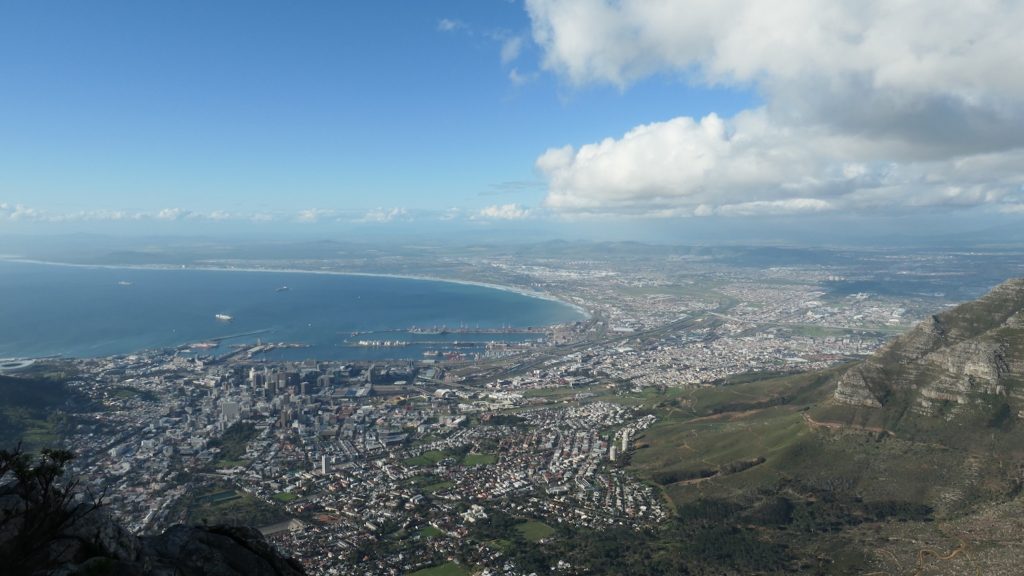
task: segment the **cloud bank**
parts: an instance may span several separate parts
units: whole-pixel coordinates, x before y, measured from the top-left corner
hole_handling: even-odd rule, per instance
[[[255,212],[247,213],[231,212],[219,210],[205,212],[176,208],[166,208],[154,211],[141,211],[98,209],[67,212],[57,212],[40,209],[19,204],[4,203],[0,202],[0,221],[52,223],[81,222],[156,221],[167,222],[186,221],[202,221],[219,222],[232,220],[257,222],[275,219],[272,214]]]
[[[166,208],[149,211],[137,211],[98,209],[69,212],[56,212],[14,203],[0,202],[0,224],[37,223],[106,222],[149,222],[153,223],[200,222],[278,223],[304,226],[311,225],[332,225],[336,224],[381,225],[397,226],[411,222],[504,221],[523,220],[535,216],[534,210],[515,203],[490,205],[474,211],[452,206],[446,209],[413,209],[402,207],[380,207],[364,211],[330,208],[309,208],[291,212],[233,212],[218,210],[204,212],[179,208]],[[500,184],[514,187],[533,183],[512,182]]]
[[[534,39],[543,51],[543,67],[574,85],[609,84],[624,88],[645,77],[665,73],[681,75],[698,84],[755,89],[765,104],[725,119],[713,113],[701,118],[681,117],[636,127],[623,135],[580,146],[548,149],[536,162],[549,184],[545,206],[562,213],[603,213],[653,215],[740,215],[853,210],[903,210],[996,204],[1004,213],[1022,202],[1024,146],[1024,75],[1017,73],[1024,48],[1024,3],[1007,1],[910,0],[898,3],[803,0],[769,3],[751,0],[526,0]]]
[[[492,205],[484,208],[471,218],[481,220],[521,220],[530,217],[531,211],[514,203],[499,205]]]

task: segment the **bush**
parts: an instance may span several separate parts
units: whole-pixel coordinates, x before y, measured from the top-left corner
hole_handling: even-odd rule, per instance
[[[72,505],[78,483],[67,479],[65,473],[66,466],[75,457],[71,451],[58,449],[43,449],[38,457],[25,453],[19,445],[12,450],[0,450],[0,479],[11,479],[0,490],[0,496],[5,496],[0,523],[0,566],[4,567],[5,574],[23,574],[47,568],[50,561],[48,554],[51,543],[60,536],[61,532],[75,521],[97,509],[102,504],[102,498],[93,498],[86,504]]]

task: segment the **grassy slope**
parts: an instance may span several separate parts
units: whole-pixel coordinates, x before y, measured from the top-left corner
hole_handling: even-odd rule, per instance
[[[710,500],[725,500],[753,510],[779,494],[796,502],[813,502],[825,495],[857,503],[847,508],[854,517],[873,506],[923,506],[933,509],[937,523],[884,521],[844,526],[829,533],[783,533],[785,542],[799,550],[838,559],[830,573],[857,572],[856,564],[872,557],[873,545],[865,547],[865,533],[917,534],[941,547],[950,542],[940,527],[955,523],[980,506],[1009,501],[1020,491],[1021,467],[1024,463],[1024,434],[1017,423],[993,428],[984,409],[949,422],[902,412],[837,406],[830,400],[835,382],[843,367],[821,373],[795,375],[714,388],[683,392],[649,404],[660,420],[638,438],[629,466],[638,476],[659,486],[676,510]],[[763,459],[760,463],[734,472],[735,464]],[[858,558],[851,567],[841,568],[841,558]],[[991,548],[990,543],[976,542],[970,545]],[[878,433],[882,427],[895,433]]]

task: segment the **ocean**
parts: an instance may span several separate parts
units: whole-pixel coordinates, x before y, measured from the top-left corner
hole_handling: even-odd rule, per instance
[[[200,352],[219,355],[231,352],[233,343],[284,342],[305,346],[268,352],[267,359],[300,360],[310,358],[333,360],[418,359],[427,351],[457,350],[470,354],[483,351],[483,342],[498,340],[516,342],[539,338],[539,334],[472,333],[476,329],[539,327],[584,319],[582,312],[564,303],[492,287],[443,281],[377,276],[225,270],[106,268],[0,261],[0,358],[61,355],[76,357],[109,356],[220,339],[218,348]],[[390,347],[358,346],[358,341],[402,341],[406,345]],[[217,315],[231,316],[231,321],[217,320]]]

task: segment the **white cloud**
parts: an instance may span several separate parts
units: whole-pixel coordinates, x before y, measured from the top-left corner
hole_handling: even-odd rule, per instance
[[[516,36],[505,39],[502,43],[500,55],[503,64],[508,64],[516,60],[519,56],[523,47],[523,38]]]
[[[160,212],[150,214],[138,212],[132,212],[117,210],[92,210],[62,213],[45,211],[20,204],[13,205],[5,203],[0,203],[0,220],[28,222],[44,222],[55,223],[81,221],[113,221],[136,220],[147,218],[157,218]]]
[[[1024,187],[1024,149],[973,155],[951,159],[904,161],[887,160],[887,146],[869,138],[838,134],[810,127],[788,127],[775,124],[764,109],[743,112],[727,122],[712,114],[698,121],[684,117],[634,128],[622,137],[583,146],[550,149],[537,160],[538,169],[547,177],[549,186],[545,206],[562,213],[610,213],[663,216],[694,215],[742,215],[817,212],[829,210],[909,210],[925,207],[963,207],[1007,202]]]
[[[13,221],[26,220],[30,221],[40,219],[41,213],[33,209],[20,204],[16,204],[0,203],[0,220],[8,220]]]
[[[409,218],[409,212],[404,208],[395,207],[390,209],[380,208],[368,211],[363,217],[358,220],[360,222],[387,223],[396,220],[405,220]]]
[[[329,209],[314,208],[299,211],[295,218],[299,222],[312,223],[317,222],[324,218],[329,218],[335,215],[336,211]]]
[[[511,204],[493,205],[484,208],[471,217],[473,219],[509,220],[519,220],[527,218],[531,215],[531,211],[512,202]]]
[[[102,209],[82,210],[70,212],[57,212],[38,209],[18,204],[0,203],[0,220],[47,223],[92,222],[151,221],[176,222],[184,220],[221,222],[219,221],[242,220],[257,222],[264,222],[276,219],[273,215],[265,213],[235,213],[218,210],[207,212],[200,212],[178,208],[167,208],[155,211],[135,211]]]
[[[167,208],[159,211],[155,216],[156,219],[161,220],[167,220],[171,221],[189,217],[193,214],[189,211],[178,208]]]
[[[537,76],[534,74],[526,74],[522,73],[515,68],[513,68],[508,72],[508,77],[514,86],[522,86],[532,81]]]
[[[446,221],[452,221],[458,219],[462,214],[462,210],[457,207],[452,207],[443,211],[438,217],[439,220]]]
[[[460,29],[464,27],[464,23],[460,21],[452,19],[447,18],[443,18],[437,22],[437,30],[444,32],[451,32]]]
[[[683,75],[692,82],[755,89],[765,100],[764,106],[730,117],[678,118],[635,128],[621,137],[581,146],[550,149],[536,162],[550,182],[546,206],[563,212],[692,213],[747,214],[796,209],[877,209],[1005,203],[1007,195],[1020,193],[1024,138],[1024,75],[1016,74],[1024,47],[1024,2],[964,2],[953,0],[910,0],[894,4],[805,0],[774,3],[752,0],[526,0],[535,40],[543,51],[543,66],[575,84],[608,83],[625,88],[642,77],[667,72]]]
[[[835,208],[829,201],[813,198],[789,198],[784,200],[764,201],[754,201],[735,204],[726,204],[715,209],[716,213],[724,215],[758,215],[762,214],[781,215],[829,211]],[[697,215],[701,215],[698,208]]]

